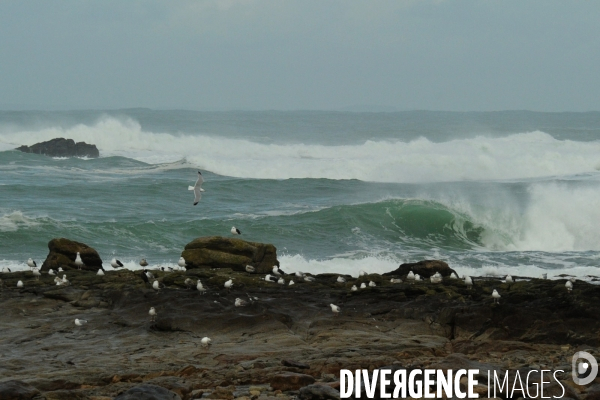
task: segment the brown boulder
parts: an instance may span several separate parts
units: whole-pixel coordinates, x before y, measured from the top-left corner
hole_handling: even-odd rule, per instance
[[[276,248],[271,244],[256,243],[234,238],[227,238],[216,236],[198,238],[187,244],[181,256],[185,259],[186,263],[188,269],[199,268],[230,268],[235,271],[245,271],[245,267],[248,265],[255,267],[257,273],[269,273],[274,265],[279,265],[276,253]]]
[[[65,270],[69,270],[78,269],[74,262],[78,251],[85,265],[81,267],[82,270],[95,271],[102,267],[102,261],[96,250],[82,243],[63,238],[55,238],[48,243],[49,253],[41,268],[42,272],[51,269],[57,270],[60,266]]]
[[[405,263],[400,265],[396,270],[383,274],[384,276],[388,276],[392,275],[397,276],[405,276],[412,270],[414,274],[419,274],[423,278],[428,278],[438,272],[444,277],[449,277],[452,273],[456,273],[453,269],[449,267],[447,263],[439,260],[424,260],[414,263]]]

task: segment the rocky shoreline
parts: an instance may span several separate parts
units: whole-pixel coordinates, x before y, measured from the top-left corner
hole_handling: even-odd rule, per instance
[[[565,280],[524,279],[510,285],[495,279],[477,279],[469,291],[462,280],[446,277],[442,282],[390,283],[390,278],[374,274],[337,283],[337,274],[316,275],[314,283],[299,280],[292,286],[266,282],[262,276],[226,269],[192,269],[175,272],[152,271],[165,287],[158,292],[142,281],[138,271],[123,270],[107,271],[103,277],[89,271],[68,270],[69,286],[56,286],[51,275],[44,274],[37,281],[30,271],[1,274],[0,357],[0,398],[75,399],[111,399],[144,383],[164,388],[183,399],[202,398],[244,399],[335,398],[340,369],[377,368],[387,366],[407,368],[443,366],[447,368],[472,367],[503,370],[563,369],[571,398],[595,398],[588,388],[575,386],[570,377],[570,358],[576,350],[586,350],[597,356],[600,343],[600,287],[578,281],[570,294],[565,288]],[[185,287],[185,278],[201,279],[208,292],[204,294]],[[2,397],[6,389],[15,386],[29,391],[30,397]],[[373,281],[377,286],[351,292],[352,285]],[[490,295],[494,287],[503,295],[499,304],[494,304]],[[203,336],[212,338],[212,346],[206,350],[199,343]],[[156,322],[149,321],[148,308],[155,307],[158,313]],[[329,303],[340,305],[342,311],[338,317],[332,314]],[[246,307],[235,307],[235,298],[249,300]],[[73,319],[88,319],[88,324],[77,328]],[[235,285],[228,291],[222,285],[231,277]],[[25,284],[17,289],[18,279]]]

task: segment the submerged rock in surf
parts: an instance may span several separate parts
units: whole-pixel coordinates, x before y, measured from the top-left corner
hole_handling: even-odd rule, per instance
[[[76,256],[78,251],[84,264],[80,269],[94,272],[102,267],[102,261],[97,251],[85,244],[64,238],[54,238],[48,243],[49,253],[41,268],[42,272],[51,269],[58,270],[59,266],[66,270],[74,270],[79,269],[75,263]]]
[[[82,142],[76,142],[72,139],[56,138],[49,141],[37,143],[31,146],[22,145],[15,150],[17,150],[28,153],[42,154],[53,157],[80,157],[99,158],[99,151],[95,145]]]
[[[187,244],[181,256],[185,259],[187,269],[200,268],[230,268],[235,271],[246,271],[246,266],[251,264],[255,269],[255,273],[259,273],[263,274],[271,271],[274,265],[280,266],[277,259],[276,248],[271,244],[267,244],[252,242],[248,242],[244,240],[235,238],[226,238],[218,236],[198,238]]]

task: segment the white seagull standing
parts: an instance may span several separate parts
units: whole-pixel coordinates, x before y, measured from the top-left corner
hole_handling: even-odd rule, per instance
[[[511,275],[510,274],[506,276],[505,281],[507,283],[513,283],[514,281]]]
[[[37,266],[36,262],[31,258],[29,258],[27,262],[27,266],[28,265],[30,269],[36,268]]]
[[[341,308],[339,306],[332,304],[330,304],[331,309],[335,316],[339,315],[340,311],[341,313]]]
[[[201,197],[201,192],[204,192],[204,189],[201,188],[201,186],[204,181],[203,177],[200,171],[198,171],[198,178],[194,186],[188,186],[188,190],[193,190],[195,196],[193,205],[196,206],[199,202],[202,196]]]
[[[184,258],[183,257],[180,257],[179,261],[178,259],[178,266],[179,266],[183,268],[187,267],[186,266],[186,262]]]
[[[470,276],[466,276],[464,279],[464,281],[467,287],[467,289],[471,289],[473,285],[473,282],[471,277]]]
[[[157,314],[155,308],[156,307],[151,307],[149,311],[150,319],[151,317],[151,322],[155,322]]]
[[[499,303],[499,298],[500,300],[501,296],[497,291],[498,290],[494,289],[492,295],[493,300],[494,298],[494,303]]]
[[[237,235],[241,235],[241,231],[234,226],[232,226],[231,230],[230,230],[232,234]]]
[[[573,288],[573,283],[571,281],[567,280],[565,284],[565,286],[568,292],[571,292]]]
[[[36,280],[39,280],[39,278],[41,275],[41,274],[38,268],[36,267],[34,267],[32,271],[33,275],[35,276]]]
[[[84,264],[80,256],[80,254],[78,251],[76,257],[75,261],[74,261],[77,266],[80,271],[81,269],[81,268]]]
[[[202,293],[203,295],[206,290],[203,286],[203,285],[199,279],[197,281],[196,289]]]
[[[23,283],[20,279],[17,283],[17,287],[20,288],[24,287],[23,286]]]
[[[415,279],[415,273],[414,275],[413,271],[409,271],[409,273],[407,275],[406,279],[411,283],[413,283]]]

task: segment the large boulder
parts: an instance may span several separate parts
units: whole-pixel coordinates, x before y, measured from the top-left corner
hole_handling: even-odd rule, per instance
[[[216,236],[211,237],[202,237],[194,240],[186,245],[182,255],[186,262],[188,269],[199,268],[230,268],[236,271],[245,271],[245,267],[248,265],[255,267],[257,273],[269,273],[274,265],[279,265],[277,258],[275,245],[251,242],[249,242],[239,239]]]
[[[28,384],[18,380],[9,380],[0,383],[0,400],[27,400],[31,399],[40,394],[40,391]]]
[[[42,154],[54,157],[82,157],[99,158],[99,151],[95,145],[82,142],[76,142],[72,139],[56,138],[49,141],[37,143],[31,146],[24,145],[17,148],[17,150],[28,153]]]
[[[425,260],[414,263],[405,263],[400,265],[396,270],[382,274],[385,276],[406,276],[411,271],[416,274],[419,274],[423,278],[428,278],[438,272],[444,277],[447,277],[456,272],[451,268],[450,268],[446,262],[438,260]]]
[[[78,251],[85,265],[80,269],[91,271],[96,271],[102,267],[102,261],[97,251],[85,244],[64,238],[55,238],[48,243],[49,253],[41,268],[42,272],[51,269],[57,270],[60,266],[65,270],[69,270],[78,269],[75,263],[76,255]]]

